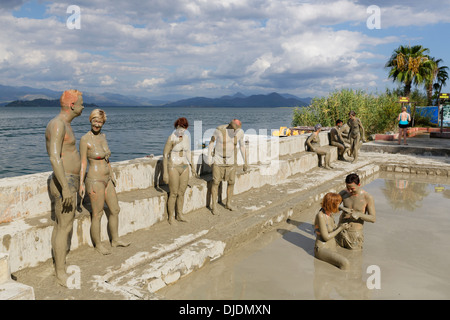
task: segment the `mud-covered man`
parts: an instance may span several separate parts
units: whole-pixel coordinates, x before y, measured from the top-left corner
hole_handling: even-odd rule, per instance
[[[227,195],[226,208],[231,211],[235,209],[232,205],[232,198],[234,191],[234,187],[236,175],[237,158],[238,147],[244,160],[243,170],[247,172],[248,164],[247,155],[245,150],[244,137],[241,121],[237,119],[233,119],[229,124],[218,126],[215,130],[211,138],[208,148],[208,162],[212,167],[212,172],[211,203],[210,207],[213,214],[218,214],[217,206],[218,196],[218,188],[221,181],[227,181]]]
[[[345,182],[347,187],[339,193],[343,200],[343,204],[340,208],[343,212],[340,217],[339,224],[349,223],[349,228],[343,231],[336,236],[337,243],[342,247],[349,249],[362,249],[364,240],[363,227],[365,222],[369,222],[374,223],[376,220],[376,212],[373,197],[367,192],[361,188],[360,180],[358,175],[354,173],[347,175]]]
[[[76,146],[76,140],[71,125],[71,121],[82,114],[83,104],[82,93],[77,90],[67,90],[62,95],[60,99],[61,110],[59,114],[48,123],[45,134],[47,151],[53,170],[49,187],[51,196],[55,211],[55,224],[52,235],[52,246],[57,282],[61,285],[67,287],[67,280],[69,276],[66,272],[66,257],[68,250],[68,239],[72,232],[77,202],[77,193],[79,188],[81,163],[80,156]]]

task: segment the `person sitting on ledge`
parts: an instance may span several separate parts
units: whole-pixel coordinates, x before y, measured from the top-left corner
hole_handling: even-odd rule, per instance
[[[318,156],[321,164],[325,169],[330,169],[334,168],[330,165],[331,155],[331,154],[329,150],[323,147],[321,147],[319,134],[322,129],[322,125],[320,124],[316,124],[314,128],[314,132],[307,138],[306,143],[310,151],[317,153]],[[325,156],[325,160],[323,164],[322,160],[322,157],[320,156]]]
[[[341,129],[343,125],[343,121],[339,119],[336,122],[336,126],[332,128],[331,127],[329,138],[330,136],[330,145],[335,146],[338,148],[338,160],[346,161],[344,157],[344,154],[348,151],[349,147],[346,145],[342,136]]]

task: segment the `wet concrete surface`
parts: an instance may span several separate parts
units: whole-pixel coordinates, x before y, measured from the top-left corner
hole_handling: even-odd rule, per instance
[[[147,229],[134,232],[122,237],[132,244],[126,248],[112,248],[112,255],[102,256],[91,247],[85,246],[70,252],[67,258],[67,264],[76,266],[80,269],[81,280],[79,289],[68,289],[57,285],[54,276],[52,261],[48,261],[34,268],[29,268],[14,273],[13,277],[19,282],[34,287],[36,300],[59,300],[63,299],[90,300],[167,299],[160,290],[155,293],[144,294],[140,291],[129,290],[122,287],[117,290],[109,290],[99,284],[98,279],[112,271],[122,268],[127,261],[143,253],[150,255],[165,247],[171,246],[175,240],[188,235],[194,235],[206,230],[207,238],[214,241],[224,241],[227,245],[222,259],[231,254],[248,242],[260,238],[261,234],[280,229],[283,224],[287,227],[297,227],[287,222],[286,216],[282,216],[282,221],[276,221],[277,217],[276,213],[280,211],[292,210],[291,221],[299,221],[310,224],[310,216],[304,211],[320,202],[320,195],[332,188],[341,188],[345,175],[376,163],[399,163],[425,167],[432,166],[450,168],[450,159],[445,156],[390,154],[386,152],[371,152],[363,151],[359,161],[354,164],[349,162],[337,161],[333,163],[335,170],[314,169],[309,172],[293,176],[277,185],[271,185],[258,189],[254,189],[234,197],[234,203],[238,210],[229,211],[220,206],[220,216],[213,216],[207,207],[187,213],[188,223],[178,222],[170,226],[165,220]],[[419,145],[440,149],[447,149],[449,140],[437,142],[432,139],[414,137],[408,139],[408,146],[399,146],[404,149],[416,145],[419,149]],[[292,249],[299,250],[304,257],[297,263],[310,265],[303,271],[312,275],[313,265],[316,263],[308,249],[301,249],[303,245],[297,242]],[[303,240],[308,243],[312,241],[303,233]],[[388,244],[384,243],[377,249],[384,249]],[[125,273],[133,272],[133,268],[125,269]],[[378,257],[383,257],[383,252],[377,252]],[[308,291],[309,297],[313,299],[312,291]],[[365,298],[362,292],[358,297]],[[235,299],[243,297],[236,294]],[[313,286],[309,286],[308,290],[312,290]],[[290,258],[292,253],[286,253]],[[423,139],[428,142],[417,141]],[[221,277],[219,272],[217,281]],[[325,271],[324,278],[328,275]],[[192,273],[185,277],[191,277]]]
[[[416,136],[407,138],[407,145],[404,145],[403,139],[399,145],[398,140],[390,141],[379,140],[368,142],[363,144],[361,151],[372,152],[381,152],[403,154],[414,154],[432,156],[450,156],[450,139],[438,138],[432,138],[429,133],[418,133]]]

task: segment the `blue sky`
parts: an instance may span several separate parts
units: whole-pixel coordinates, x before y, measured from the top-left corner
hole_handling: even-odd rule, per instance
[[[112,92],[153,98],[197,96],[215,97],[238,92],[249,94],[277,92],[294,94],[300,97],[320,96],[341,88],[363,89],[372,92],[380,92],[398,86],[388,79],[384,64],[397,46],[420,44],[430,49],[429,55],[443,60],[450,67],[450,45],[447,39],[450,29],[450,1],[365,1],[348,0],[332,1],[264,0],[161,0],[144,1],[76,0],[70,3],[64,1],[16,0],[3,0],[0,5],[0,84],[63,90],[73,88],[92,93]],[[69,5],[77,5],[80,11],[80,28],[70,29],[66,23],[73,12],[67,12]],[[367,23],[374,13],[366,11],[371,5],[380,8],[379,18],[380,28],[370,29]]]

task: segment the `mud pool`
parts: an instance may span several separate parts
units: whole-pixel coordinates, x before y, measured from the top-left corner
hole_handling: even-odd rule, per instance
[[[173,284],[160,290],[158,294],[168,299],[218,300],[223,299],[237,300],[252,299],[264,300],[325,299],[450,299],[450,276],[448,269],[450,258],[448,251],[450,223],[450,183],[447,179],[441,183],[432,178],[417,179],[407,175],[391,176],[382,175],[362,187],[374,196],[377,215],[376,224],[364,223],[365,243],[362,252],[352,252],[339,247],[339,251],[348,256],[352,263],[352,268],[348,271],[342,271],[333,266],[314,258],[313,248],[315,239],[312,223],[318,208],[313,208],[294,217],[281,227],[260,237],[256,240],[226,256],[211,263]]]

